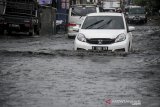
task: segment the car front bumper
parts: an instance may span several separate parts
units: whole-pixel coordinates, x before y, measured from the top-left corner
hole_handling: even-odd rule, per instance
[[[89,50],[93,50],[93,47],[106,47],[108,50],[109,51],[123,50],[123,48],[125,52],[128,52],[129,40],[126,40],[124,41],[111,44],[107,44],[103,45],[105,44],[101,45],[95,44],[91,44],[84,42],[79,41],[76,37],[75,41],[74,46],[75,51],[76,50],[80,49]]]
[[[139,22],[146,21],[148,19],[144,18],[128,18],[128,21],[133,22]]]

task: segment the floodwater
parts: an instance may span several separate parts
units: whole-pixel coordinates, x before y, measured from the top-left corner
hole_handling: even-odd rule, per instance
[[[133,33],[133,50],[129,54],[121,53],[108,53],[78,52],[72,51],[73,47],[73,40],[70,40],[61,35],[59,38],[45,39],[46,41],[44,44],[44,38],[37,38],[22,38],[17,40],[12,37],[8,38],[1,38],[0,65],[0,107],[160,107],[160,35],[159,26],[138,25]],[[52,43],[51,40],[55,41],[57,42]],[[138,102],[137,104],[133,104],[133,102]],[[122,102],[117,103],[117,100]],[[67,48],[63,49],[65,45]],[[49,49],[47,46],[50,44]],[[48,39],[49,43],[46,43]],[[60,43],[57,43],[59,39]],[[24,46],[29,47],[25,48]],[[107,101],[111,100],[111,102]]]

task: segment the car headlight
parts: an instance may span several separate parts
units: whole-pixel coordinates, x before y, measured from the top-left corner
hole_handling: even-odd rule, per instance
[[[115,38],[115,42],[120,42],[125,40],[126,39],[126,35],[122,33],[123,34],[118,35],[116,39]]]
[[[77,39],[82,42],[86,42],[86,38],[85,37],[83,34],[79,33],[78,35],[77,33]]]
[[[144,16],[139,17],[145,19],[147,17]]]
[[[127,18],[131,19],[135,17],[134,16],[130,16]]]

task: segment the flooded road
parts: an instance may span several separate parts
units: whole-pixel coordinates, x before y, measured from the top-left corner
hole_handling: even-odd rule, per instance
[[[43,37],[33,38],[27,38],[23,37],[19,39],[12,37],[3,37],[0,39],[1,43],[0,48],[0,96],[0,107],[160,107],[160,35],[159,26],[143,25],[136,25],[136,29],[133,33],[133,51],[128,54],[124,53],[109,53],[77,52],[73,51],[73,40],[65,38],[65,35],[60,35],[56,37],[51,37],[47,38]]]

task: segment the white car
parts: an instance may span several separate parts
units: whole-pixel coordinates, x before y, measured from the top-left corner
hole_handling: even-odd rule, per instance
[[[77,5],[79,4],[75,5],[74,5],[70,7],[68,17],[68,22],[67,27],[68,31],[68,35],[69,39],[71,37],[75,37],[77,33],[77,32],[74,31],[73,28],[74,27],[77,25],[83,24],[82,23],[86,15],[90,13],[95,13],[99,12],[99,7],[95,6],[97,5],[85,4],[86,5],[82,4]]]
[[[132,35],[131,31],[134,31],[135,29],[134,27],[130,26],[128,27],[123,13],[92,13],[87,15],[82,24],[79,28],[77,27],[74,28],[75,31],[79,31],[75,38],[74,47],[75,50],[89,50],[106,51],[122,51],[129,52],[132,46]]]

